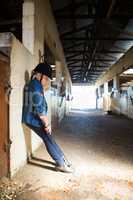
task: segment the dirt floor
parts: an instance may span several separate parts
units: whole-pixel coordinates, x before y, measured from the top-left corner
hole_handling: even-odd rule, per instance
[[[88,111],[81,112],[78,111],[70,113],[70,116],[65,117],[61,124],[60,128],[53,133],[56,140],[62,148],[67,156],[74,166],[75,170],[72,174],[61,173],[54,170],[54,163],[47,153],[43,144],[34,154],[34,156],[30,163],[19,171],[14,178],[15,181],[19,181],[24,184],[28,184],[30,191],[21,196],[21,199],[26,200],[100,200],[133,200],[133,121],[125,118],[112,115],[106,115],[100,112],[86,112]]]

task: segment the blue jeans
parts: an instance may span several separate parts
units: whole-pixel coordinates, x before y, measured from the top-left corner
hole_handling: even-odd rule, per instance
[[[64,160],[65,156],[61,149],[60,148],[55,141],[52,135],[46,133],[44,129],[42,128],[44,127],[37,127],[27,124],[26,124],[29,128],[35,132],[39,137],[41,137],[44,143],[49,154],[53,159],[56,163],[58,165],[62,165],[66,162]]]

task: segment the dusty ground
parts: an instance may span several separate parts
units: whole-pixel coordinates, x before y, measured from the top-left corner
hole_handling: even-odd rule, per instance
[[[31,191],[24,194],[20,198],[27,200],[100,200],[133,200],[133,121],[121,117],[110,115],[105,115],[99,112],[88,112],[80,112],[72,113],[62,121],[61,128],[54,132],[54,135],[57,141],[61,146],[69,159],[73,164],[75,170],[73,174],[67,174],[54,171],[54,163],[49,163],[46,161],[52,161],[43,146],[34,154],[35,159],[32,159],[31,163],[27,165],[19,171],[14,179],[23,183],[28,183],[31,188]]]

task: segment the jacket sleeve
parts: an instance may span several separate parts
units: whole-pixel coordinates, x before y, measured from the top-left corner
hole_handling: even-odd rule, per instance
[[[37,91],[32,94],[32,98],[33,112],[38,115],[40,116],[41,115],[47,115],[47,104],[44,96],[41,92]]]

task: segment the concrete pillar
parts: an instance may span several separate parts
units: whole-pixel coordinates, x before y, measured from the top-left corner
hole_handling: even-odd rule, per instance
[[[100,97],[100,86],[97,87],[98,91],[98,97]]]
[[[60,98],[59,94],[61,83],[62,70],[61,69],[61,62],[60,61],[56,61],[55,63],[56,69],[56,79],[57,91],[56,96],[57,94],[56,99],[56,114],[55,118],[56,122],[56,125],[59,126],[60,118],[60,106],[59,108],[60,102]]]
[[[114,91],[117,91],[118,92],[120,87],[119,76],[115,76],[113,80],[113,87]]]
[[[104,85],[104,94],[108,94],[108,82],[105,82]]]
[[[98,109],[98,98],[99,96],[98,89],[97,87],[95,91],[96,93],[96,109]]]
[[[61,87],[60,86],[62,73],[61,62],[60,61],[56,61],[55,63],[56,69],[56,80],[57,88]]]
[[[110,110],[110,97],[108,91],[108,82],[105,82],[104,85],[104,92],[103,101],[103,105],[104,111],[109,112]]]
[[[113,79],[113,92],[114,92],[113,96],[114,98],[119,97],[119,93],[120,85],[119,76],[115,76]]]
[[[25,47],[33,54],[34,54],[34,37],[35,33],[33,32],[35,32],[34,27],[35,13],[34,2],[29,0],[30,1],[26,0],[25,0],[23,4],[23,16],[22,33],[22,40]]]

